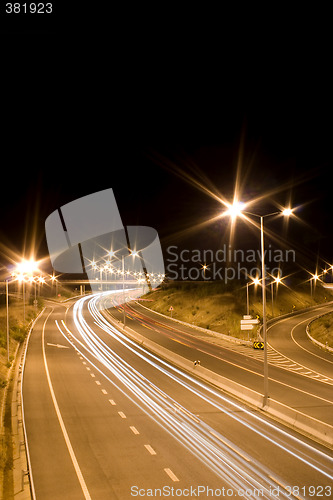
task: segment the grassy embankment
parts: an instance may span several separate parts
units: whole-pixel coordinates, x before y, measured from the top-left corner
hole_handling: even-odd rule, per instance
[[[245,286],[233,284],[227,286],[222,282],[208,282],[204,283],[184,282],[184,283],[164,284],[159,290],[148,293],[143,297],[152,301],[142,302],[142,304],[160,313],[170,316],[169,307],[173,306],[172,317],[220,333],[247,340],[249,332],[240,330],[240,321],[246,312],[246,290]],[[311,299],[309,284],[295,283],[290,283],[288,287],[280,284],[277,293],[274,289],[274,299],[273,308],[274,316],[286,314],[317,304],[333,300],[333,295],[329,290],[317,285],[314,295]],[[253,285],[249,288],[250,302],[250,313],[254,318],[258,315],[262,321],[262,308],[261,287],[256,290]],[[272,304],[270,287],[267,287],[267,319],[272,318]],[[251,338],[256,336],[256,327],[250,333]]]
[[[25,312],[25,320],[24,314],[22,298],[14,297],[13,295],[9,296],[9,362],[7,352],[7,320],[4,290],[1,289],[0,300],[0,415],[3,406],[3,428],[1,422],[0,439],[0,498],[8,500],[14,498],[13,493],[13,477],[12,473],[13,463],[12,431],[11,422],[11,406],[13,379],[11,375],[9,375],[16,351],[20,343],[24,341],[32,321],[43,307],[43,299],[38,298],[37,308],[32,303],[32,297],[26,299]],[[60,300],[66,297],[77,295],[77,291],[68,290],[63,287],[60,288],[61,295]],[[51,299],[56,300],[54,290],[50,289],[45,289],[45,292]]]
[[[24,339],[29,328],[29,325],[42,305],[40,300],[37,309],[32,305],[26,304],[25,311],[25,322],[22,301],[11,297],[9,299],[9,362],[7,352],[7,328],[5,300],[4,295],[0,295],[0,311],[0,412],[3,407],[3,428],[1,425],[0,442],[0,482],[2,491],[0,491],[0,498],[11,498],[13,489],[12,478],[13,456],[12,443],[11,412],[12,378],[9,374],[17,348]]]
[[[333,348],[333,313],[330,313],[314,321],[310,324],[309,331],[310,335],[316,340],[323,344]]]

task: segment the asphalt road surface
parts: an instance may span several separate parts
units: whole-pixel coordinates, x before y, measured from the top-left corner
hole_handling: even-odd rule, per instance
[[[333,310],[332,304],[322,306],[292,317],[279,320],[268,328],[269,396],[274,399],[333,426],[333,356],[314,346],[308,339],[306,333],[306,325],[320,314]],[[255,350],[251,347],[239,345],[212,337],[208,339],[207,334],[175,322],[168,318],[158,315],[140,304],[132,302],[126,304],[126,324],[151,340],[191,360],[200,359],[201,365],[217,373],[263,394],[263,352]],[[110,311],[110,317],[118,321],[123,322],[122,305]]]
[[[159,358],[128,338],[101,313],[99,305],[108,299],[112,306],[111,296],[97,296],[83,298],[70,306],[57,305],[47,307],[36,323],[29,340],[23,378],[23,404],[34,493],[37,499],[113,499],[185,497],[214,498],[236,497],[257,498],[331,498],[333,457],[328,449],[251,410],[209,385],[199,381]],[[248,362],[260,365],[261,361],[229,350],[241,367],[236,369],[249,377]],[[190,348],[179,340],[180,332],[175,332],[177,348]],[[273,366],[280,372],[296,378],[300,375]],[[127,317],[135,325],[150,332],[154,331]],[[220,357],[219,346],[209,345]],[[232,367],[228,359],[225,366]],[[165,336],[165,342],[173,342]]]

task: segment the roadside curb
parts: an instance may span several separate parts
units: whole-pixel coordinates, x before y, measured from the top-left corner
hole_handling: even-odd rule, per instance
[[[312,323],[318,319],[331,313],[332,312],[329,312],[324,314],[319,315],[311,321],[309,323],[306,327],[306,332],[307,336],[309,339],[313,344],[327,352],[332,353],[333,353],[333,348],[320,342],[310,335],[309,328],[311,324]]]
[[[234,343],[243,345],[252,346],[252,342],[243,339],[239,339],[235,337],[220,333],[213,330],[208,329],[179,320],[175,318],[172,318],[163,314],[153,310],[145,306],[137,301],[135,301],[137,304],[151,312],[152,312],[165,318],[186,326],[208,334],[214,337],[229,341]]]
[[[13,449],[13,473],[14,495],[15,499],[22,500],[30,500],[31,498],[29,475],[25,447],[25,440],[23,426],[22,401],[21,396],[22,372],[22,366],[25,348],[26,348],[26,340],[19,348],[14,374],[14,381],[11,405],[12,435]]]
[[[248,346],[252,346],[252,341],[241,339],[208,329],[197,326],[190,323],[184,322],[175,318],[172,318],[162,313],[156,311],[145,306],[139,302],[135,301],[137,305],[139,305],[145,309],[164,318],[168,319],[183,325],[197,330],[210,335],[214,337],[229,341],[234,343]],[[324,307],[328,305],[333,305],[333,300],[322,304],[318,304],[289,313],[288,313],[271,318],[267,321],[267,326],[270,326],[278,322],[310,311],[319,307]],[[257,329],[256,337],[262,339],[261,333],[262,327],[262,323]]]
[[[194,365],[194,361],[189,360],[159,345],[136,332],[129,327],[124,328],[122,324],[116,323],[119,329],[130,338],[160,357],[204,381],[214,385],[228,394],[234,396],[242,402],[278,420],[278,421],[332,449],[333,449],[333,427],[299,411],[275,400],[269,398],[267,406],[263,407],[264,396],[257,392],[212,371],[200,365]],[[112,323],[109,315],[101,311],[107,320]]]
[[[13,472],[14,494],[15,500],[35,500],[33,481],[31,475],[31,471],[29,451],[27,441],[24,417],[24,412],[22,387],[26,354],[30,336],[37,320],[41,317],[45,310],[44,307],[36,317],[31,324],[28,334],[25,339],[19,350],[20,354],[16,361],[15,374],[12,401],[12,428],[13,450]]]

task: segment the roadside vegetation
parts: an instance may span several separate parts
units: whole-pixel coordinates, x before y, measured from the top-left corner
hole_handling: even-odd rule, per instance
[[[22,294],[18,286],[14,285],[14,290],[9,296],[9,357],[7,351],[7,327],[6,298],[4,288],[0,289],[0,419],[3,418],[3,422],[0,422],[0,499],[9,500],[13,498],[13,473],[12,475],[13,461],[12,431],[11,416],[11,406],[13,379],[10,370],[15,359],[15,355],[19,346],[26,337],[32,322],[44,306],[44,298],[38,297],[36,307],[33,302],[34,295],[26,291],[25,312],[23,307]],[[43,293],[43,297],[53,300],[62,300],[79,294],[79,289],[67,288],[59,285],[58,294],[57,296],[55,287],[44,287]]]
[[[164,284],[157,290],[147,294],[141,298],[149,300],[141,302],[142,304],[160,313],[171,316],[170,306],[173,308],[172,317],[191,324],[241,339],[248,340],[248,331],[240,330],[240,321],[246,313],[246,285],[232,283],[227,285],[222,282],[178,282]],[[271,289],[267,286],[267,319],[281,315],[291,313],[310,306],[333,300],[333,295],[330,290],[317,285],[315,292],[311,298],[309,283],[292,282],[289,280],[288,286],[279,284],[278,291],[274,288],[273,308],[272,306]],[[250,285],[249,290],[249,311],[253,318],[258,317],[262,322],[262,305],[261,288]],[[256,327],[250,333],[251,337],[256,337]]]
[[[7,320],[5,300],[5,295],[0,295],[0,416],[4,419],[1,423],[0,442],[0,491],[0,498],[8,499],[12,498],[13,487],[12,480],[13,455],[12,442],[11,413],[11,405],[12,387],[13,383],[10,371],[19,344],[25,340],[30,324],[43,305],[42,301],[39,298],[37,308],[32,304],[27,303],[25,307],[25,319],[23,308],[22,300],[9,296],[9,361],[7,351]]]
[[[22,301],[9,296],[9,360],[8,362],[7,349],[7,321],[5,301],[5,296],[0,294],[0,400],[2,400],[2,391],[6,385],[7,376],[17,348],[18,344],[23,341],[28,331],[29,325],[42,306],[42,301],[38,299],[38,303],[37,307],[31,304],[26,304],[25,309],[25,320]]]
[[[333,348],[333,313],[329,313],[315,320],[310,324],[309,328],[309,332],[312,337],[319,342],[326,346]]]

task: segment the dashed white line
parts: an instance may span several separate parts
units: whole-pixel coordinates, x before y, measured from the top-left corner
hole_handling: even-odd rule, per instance
[[[156,451],[149,445],[144,445],[144,446],[151,455],[156,455]]]
[[[94,382],[98,385],[101,385],[101,382],[97,380]]]
[[[165,468],[164,470],[168,476],[173,480],[171,481],[177,482],[179,481],[178,477],[168,468]]]
[[[108,394],[106,390],[104,389],[100,390],[102,391],[102,393],[106,395],[107,394]],[[109,401],[111,401],[110,399]]]
[[[140,434],[138,430],[133,426],[130,426],[131,431],[136,435]]]
[[[116,405],[115,401],[111,399],[109,399],[110,404],[112,405]]]
[[[238,450],[232,446],[226,441],[212,431],[209,432],[218,439],[224,444],[240,456],[244,459],[249,462],[251,462],[251,459],[250,459],[246,456],[243,454]]]
[[[91,373],[90,372],[90,376],[94,378],[95,376],[95,374]]]
[[[271,479],[281,487],[285,490],[288,491],[286,485],[285,485],[272,476],[271,475],[267,476]],[[302,500],[301,497],[300,497],[295,494],[293,494],[293,497],[299,500]]]
[[[121,412],[118,412],[119,416],[124,419],[126,418],[126,416],[123,412],[119,411]]]
[[[85,500],[92,500],[90,495],[77,460],[72,446],[60,411],[56,398],[50,376],[46,357],[45,348],[45,329],[47,321],[50,315],[53,311],[53,308],[45,320],[43,327],[42,334],[42,348],[44,363],[45,370],[50,392],[59,423],[65,440],[68,451],[70,456],[77,476],[84,496]]]
[[[174,405],[177,409],[181,411],[186,415],[196,422],[197,423],[201,422],[199,421],[201,420],[196,419],[193,415],[183,408],[176,403],[174,403]]]

